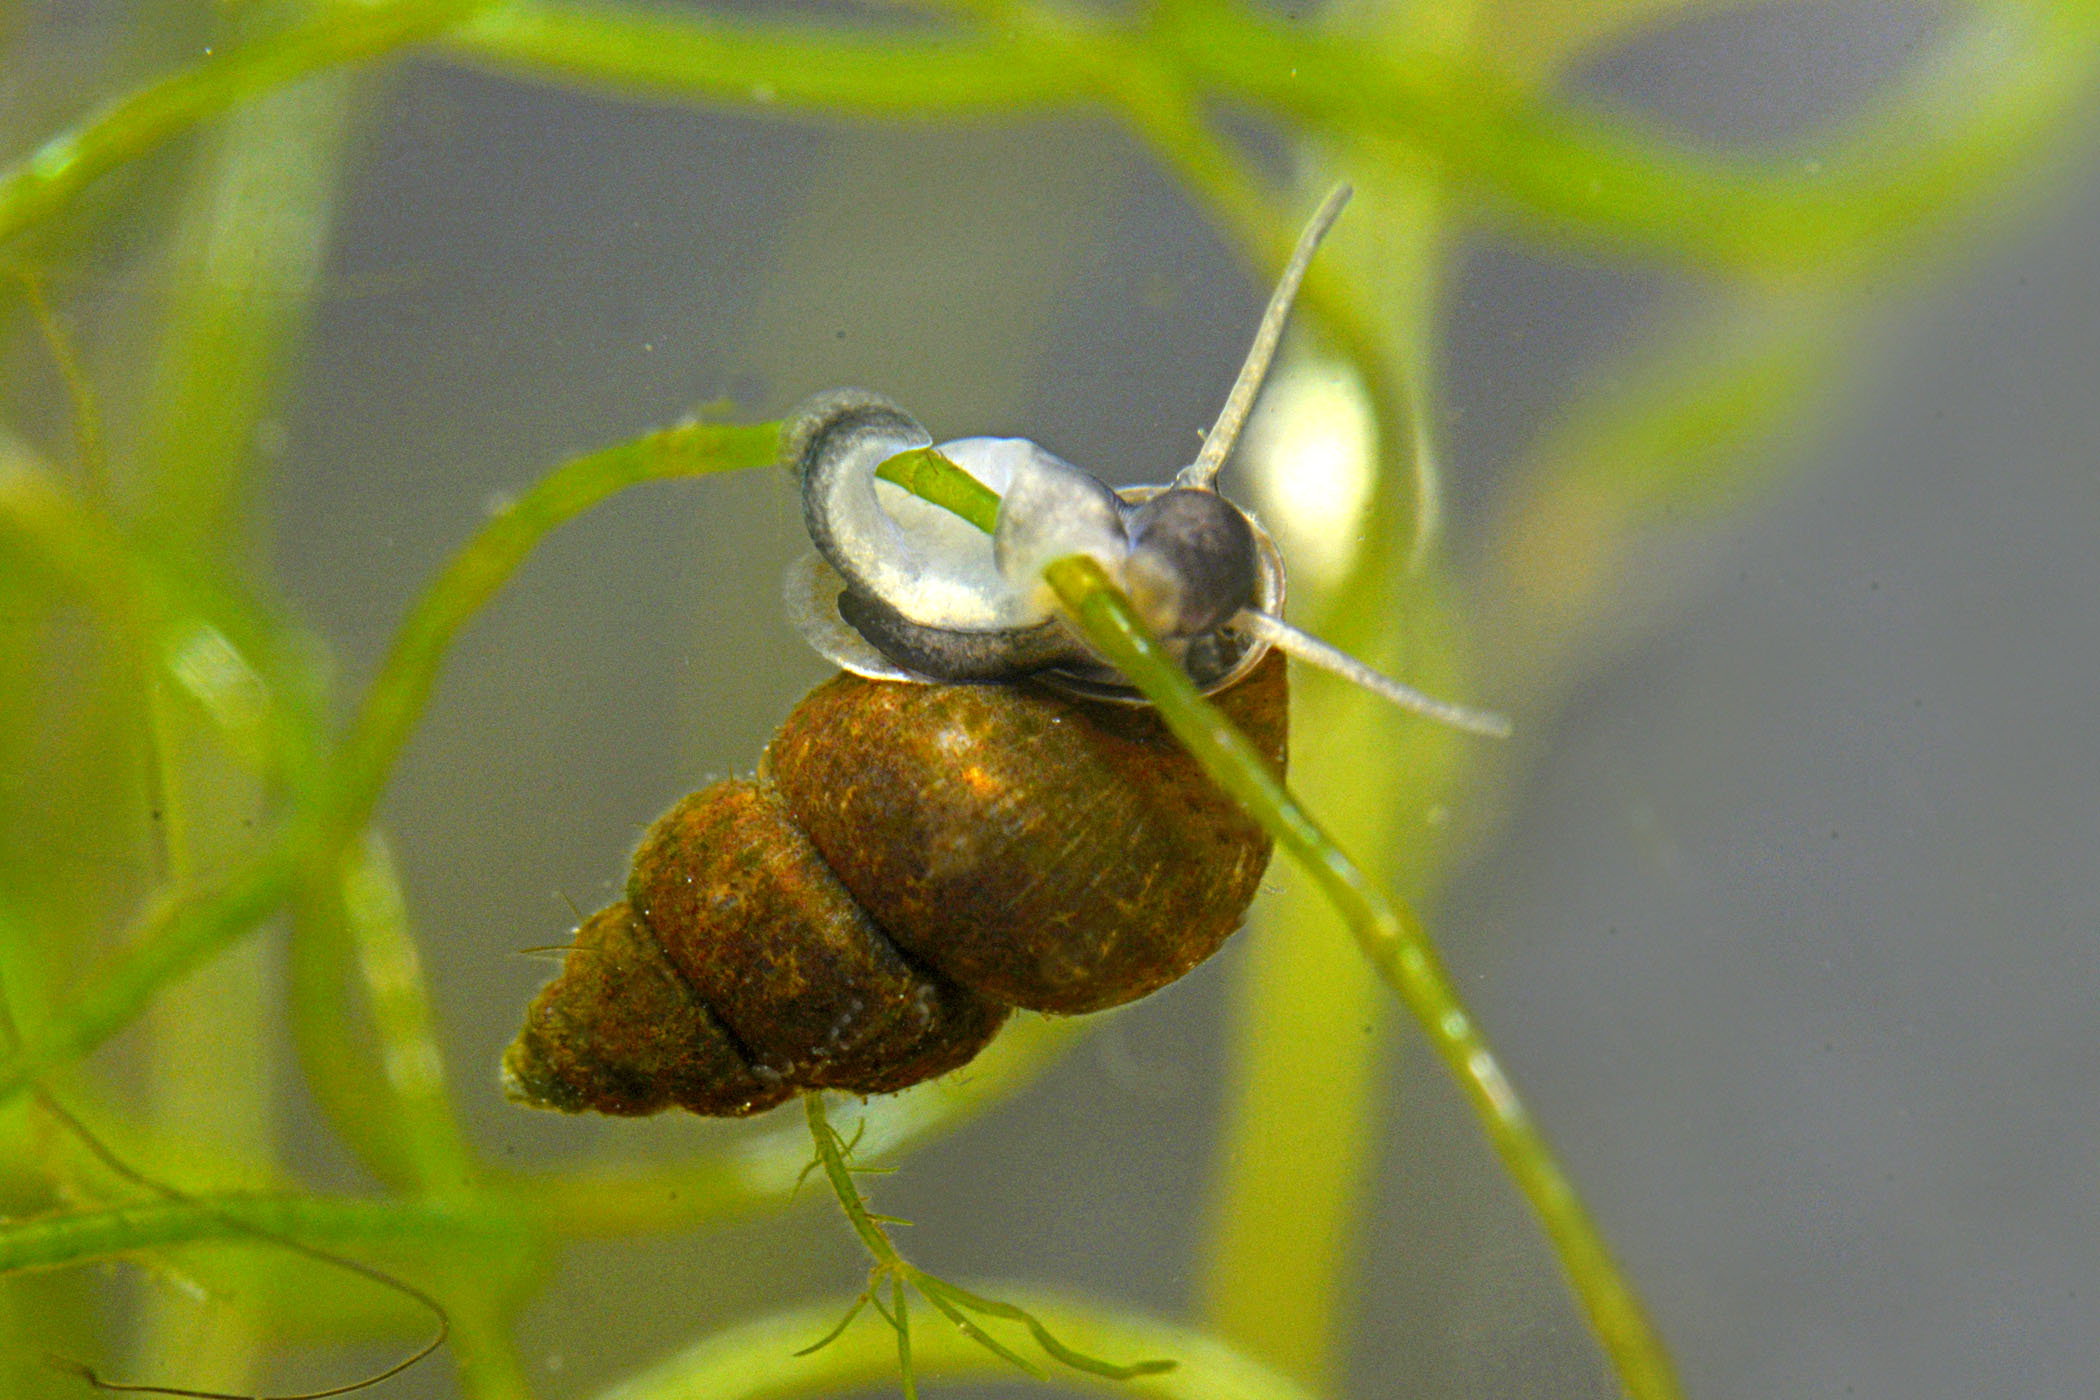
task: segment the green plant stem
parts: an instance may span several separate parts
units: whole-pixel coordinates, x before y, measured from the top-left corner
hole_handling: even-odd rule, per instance
[[[1397,1103],[1387,1071],[1393,996],[1354,942],[1334,937],[1334,909],[1314,880],[1272,879],[1245,939],[1230,1019],[1228,1088],[1207,1241],[1204,1287],[1205,1312],[1224,1337],[1300,1377],[1317,1381],[1342,1367],[1354,1317],[1355,1271],[1366,1236],[1365,1215]],[[1436,819],[1472,773],[1478,741],[1406,716],[1329,677],[1302,671],[1292,677],[1291,785],[1359,850],[1387,853],[1375,872],[1387,886],[1412,896],[1429,884],[1448,853]],[[1443,694],[1458,671],[1445,653],[1435,612],[1417,597],[1394,602],[1384,649],[1364,658],[1391,674],[1404,674]]]
[[[351,124],[353,93],[345,73],[331,72],[238,106],[205,135],[182,207],[169,264],[175,272],[147,399],[146,440],[138,452],[140,532],[183,556],[252,574],[252,558],[267,554],[266,540],[253,511],[270,484],[259,477],[267,462],[257,449],[258,429],[278,410],[285,374],[302,344],[331,241],[342,156]]]
[[[1207,118],[1228,103],[1283,131],[1334,138],[1354,163],[1393,168],[1549,230],[1765,276],[1829,284],[1940,225],[2006,176],[2091,88],[2100,22],[2092,3],[2008,6],[1977,18],[2012,35],[2014,56],[1965,68],[1960,42],[1935,55],[1947,72],[1824,141],[1818,166],[1688,156],[1637,123],[1587,116],[1454,46],[1395,49],[1268,19],[1230,3],[1168,2],[1128,25],[990,0],[970,6],[994,31],[856,33],[524,0],[480,11],[468,0],[350,1],[125,96],[0,174],[0,242],[60,209],[99,176],[270,89],[431,38],[468,61],[563,83],[736,105],[935,119],[1105,105],[1138,130],[1254,243],[1280,241],[1257,182]],[[24,1220],[0,1226],[0,1268],[46,1267],[212,1238],[229,1210],[271,1214],[291,1233],[406,1249],[459,1273],[545,1233],[657,1227],[775,1201],[789,1174],[778,1134],[594,1194],[608,1177],[585,1173],[483,1182],[452,1115],[408,917],[370,816],[452,642],[548,530],[634,481],[771,460],[770,428],[720,429],[712,444],[665,434],[567,465],[476,539],[422,597],[329,768],[316,691],[283,658],[294,631],[207,575],[215,561],[162,557],[171,537],[211,550],[244,489],[241,453],[282,352],[271,329],[245,346],[213,342],[263,322],[237,270],[192,320],[193,354],[171,375],[173,412],[148,413],[154,537],[126,531],[0,451],[0,530],[40,567],[84,591],[144,664],[170,835],[167,885],[107,963],[0,1056],[0,1094],[83,1055],[150,1005],[186,1034],[249,1035],[258,1005],[244,993],[171,1009],[165,989],[303,890],[336,908],[344,986],[354,967],[378,1034],[377,1077],[327,1091],[372,1111],[343,1118],[353,1139],[388,1134],[396,1185],[460,1198],[457,1231],[436,1205],[223,1197]],[[1781,334],[1652,386],[1658,401],[1574,426],[1574,445],[1554,444],[1530,522],[1549,519],[1568,549],[1536,552],[1519,586],[1593,582],[1611,572],[1618,548],[1662,506],[1700,508],[1736,488],[1718,453],[1815,391],[1819,325],[1800,341]],[[1450,988],[1414,917],[1351,867],[1280,787],[1251,802],[1347,916],[1374,964],[1427,1027],[1543,1221],[1630,1388],[1645,1396],[1673,1393],[1667,1366],[1581,1209]],[[1098,1341],[1092,1329],[1170,1332],[1089,1306],[1028,1301],[1089,1348],[1190,1358],[1174,1376],[1140,1383],[1145,1393],[1286,1396],[1286,1382],[1201,1367],[1202,1339]],[[1387,340],[1361,301],[1379,282],[1325,273],[1307,298],[1375,383],[1390,435],[1419,385],[1390,371],[1419,361]],[[450,1294],[469,1395],[523,1394],[501,1283],[469,1276]],[[738,1365],[765,1370],[751,1394],[851,1381],[854,1336],[804,1370],[786,1370],[762,1323],[717,1371],[658,1372],[669,1394],[685,1383],[736,1394]],[[164,1060],[181,1081],[161,1109],[216,1138],[261,1124],[257,1105],[198,1098],[214,1073],[184,1053]],[[868,1140],[919,1141],[985,1100],[925,1094],[881,1118]],[[919,1365],[975,1377],[994,1364],[939,1327],[919,1340]],[[326,174],[318,140],[291,135],[253,146],[289,174]],[[286,788],[289,817],[255,835],[231,819],[265,782]],[[1214,766],[1244,761],[1186,696],[1178,723]],[[1319,805],[1365,843],[1398,817],[1389,799],[1378,811]],[[1072,584],[1097,629],[1127,623],[1098,579]],[[722,1191],[706,1207],[649,1208],[642,1196],[666,1188]],[[313,1045],[342,1049],[348,1023],[315,1025],[340,998],[304,1008]],[[1273,1277],[1305,1311],[1334,1311],[1315,1280]],[[869,1326],[874,1379],[889,1371],[891,1335]],[[229,662],[216,681],[181,668],[204,654]],[[83,459],[100,458],[100,433],[83,410]],[[1328,741],[1349,734],[1326,707],[1315,726]],[[1596,592],[1561,588],[1554,606],[1594,604]],[[1575,635],[1554,612],[1526,630]],[[236,238],[269,239],[238,217]]]
[[[316,671],[289,622],[259,603],[253,595],[188,563],[188,567],[121,529],[105,508],[37,459],[0,442],[0,537],[19,557],[89,603],[113,641],[155,668],[165,668],[188,697],[221,726],[221,741],[270,780],[302,792],[318,771],[324,747],[322,690]],[[206,655],[214,664],[199,669],[184,662]]]
[[[1074,71],[1047,61],[1038,47],[997,37],[856,34],[836,28],[764,26],[694,11],[676,13],[613,5],[582,5],[506,0],[457,27],[442,40],[447,51],[517,77],[612,90],[629,95],[770,109],[931,120],[978,112],[1009,112],[1073,103],[1085,95]]]
[[[639,482],[769,465],[774,459],[779,425],[723,426],[688,423],[575,459],[544,478],[477,533],[414,604],[313,801],[265,841],[251,861],[204,890],[163,896],[122,943],[122,951],[73,995],[23,1047],[0,1056],[0,1099],[19,1092],[30,1079],[84,1055],[131,1021],[158,991],[283,905],[298,880],[327,864],[363,828],[458,632],[493,597],[544,535],[610,496]],[[53,561],[74,564],[101,590],[129,594],[122,547],[75,557],[73,549],[88,544],[75,514],[36,511],[31,540],[61,551]],[[0,519],[17,503],[26,515],[52,502],[46,493],[20,488],[33,479],[0,463]]]
[[[935,449],[928,447],[907,450],[881,462],[874,475],[879,479],[890,482],[954,514],[988,534],[994,532],[1000,498]]]
[[[451,1288],[444,1295],[452,1324],[451,1343],[462,1394],[472,1400],[525,1400],[531,1393],[519,1348],[513,1336],[515,1319],[507,1302],[486,1290]]]
[[[1216,1161],[1203,1292],[1206,1314],[1224,1337],[1315,1383],[1339,1372],[1352,1331],[1366,1212],[1397,1103],[1388,1074],[1392,998],[1365,957],[1332,933],[1334,911],[1311,880],[1275,880],[1246,930],[1229,1023],[1228,1097]],[[1434,606],[1446,583],[1429,544],[1437,510],[1434,429],[1425,405],[1435,374],[1435,323],[1446,222],[1444,200],[1434,182],[1399,162],[1367,159],[1350,150],[1343,159],[1357,175],[1355,200],[1322,259],[1361,293],[1352,309],[1366,338],[1409,371],[1404,382],[1378,392],[1403,397],[1386,415],[1403,414],[1409,439],[1376,443],[1379,460],[1414,458],[1414,484],[1394,487],[1395,468],[1384,470],[1347,573],[1330,589],[1292,589],[1292,610],[1315,619],[1312,628],[1386,673],[1405,677],[1435,694],[1465,694],[1470,687],[1449,653],[1450,622]],[[1446,852],[1432,814],[1455,799],[1479,746],[1440,725],[1412,720],[1308,667],[1293,676],[1291,785],[1360,851],[1378,853],[1374,872],[1388,888],[1418,896]]]
[[[291,952],[291,1022],[311,1089],[340,1133],[376,1176],[401,1189],[440,1196],[464,1190],[480,1175],[451,1106],[431,1001],[386,840],[369,826],[332,867],[305,872],[295,905],[298,916]],[[376,1044],[376,1054],[354,1031],[368,1017]],[[363,1007],[355,1006],[349,993],[353,979],[363,992]]]
[[[405,1144],[393,1132],[394,1104],[389,1096],[371,1092],[379,1072],[373,1047],[355,1034],[357,1015],[350,989],[357,962],[341,882],[311,875],[300,879],[293,904],[292,931],[287,950],[287,1016],[306,1086],[326,1120],[368,1171],[390,1187],[407,1190],[417,1178],[417,1170],[408,1162]]]
[[[824,1348],[789,1366],[782,1359],[829,1329],[850,1304],[842,1299],[769,1314],[716,1334],[664,1362],[599,1393],[597,1400],[777,1400],[871,1389],[894,1381],[897,1363],[895,1336],[888,1325],[864,1319]],[[1165,1355],[1177,1358],[1174,1370],[1112,1381],[1073,1370],[1055,1377],[1057,1389],[1144,1400],[1312,1400],[1313,1392],[1203,1333],[1066,1297],[1002,1283],[976,1285],[976,1291],[1012,1301],[1073,1345],[1096,1355]],[[919,1377],[959,1383],[1011,1383],[1018,1378],[1006,1362],[988,1352],[956,1328],[937,1326],[913,1330],[913,1362]]]
[[[333,888],[340,899],[380,1049],[379,1072],[391,1110],[386,1120],[416,1186],[423,1193],[442,1196],[467,1188],[476,1171],[449,1098],[433,1009],[387,843],[370,827],[348,848]]]
[[[93,180],[253,96],[328,67],[373,59],[438,33],[488,0],[398,0],[384,5],[333,4],[321,8],[315,20],[235,48],[134,91],[76,127],[48,140],[24,160],[0,172],[0,244],[59,208]]]
[[[1045,576],[1087,639],[1141,690],[1193,756],[1310,874],[1347,921],[1364,953],[1411,1012],[1466,1095],[1509,1174],[1536,1211],[1591,1323],[1631,1395],[1647,1400],[1679,1397],[1682,1393],[1664,1349],[1594,1224],[1452,985],[1428,937],[1411,911],[1390,898],[1355,865],[1271,774],[1246,740],[1203,697],[1144,631],[1130,605],[1093,560],[1077,556],[1052,563]]]
[[[1858,288],[1847,278],[1796,286],[1788,296],[1720,296],[1685,313],[1629,350],[1571,402],[1556,430],[1534,446],[1487,538],[1483,635],[1495,642],[1487,670],[1496,693],[1536,714],[1550,710],[1577,680],[1615,652],[1617,639],[1638,626],[1618,585],[1642,533],[1664,523],[1694,524],[1773,486],[1794,455],[1770,450],[1789,427],[1823,404],[1846,382],[1848,331],[1858,322]]]
[[[159,989],[193,969],[230,940],[247,931],[282,905],[297,878],[303,849],[281,836],[257,859],[229,877],[188,895],[163,897],[120,943],[123,950],[70,996],[22,1046],[0,1055],[0,1099],[8,1098],[53,1069],[79,1059],[135,1019]]]
[[[1273,775],[1245,737],[1208,701],[1145,629],[1128,601],[1096,561],[1074,555],[1048,565],[1045,578],[1081,634],[1140,690],[1191,755],[1310,874],[1355,935],[1364,956],[1409,1009],[1469,1101],[1509,1174],[1534,1209],[1552,1242],[1591,1325],[1631,1395],[1640,1400],[1682,1400],[1674,1369],[1636,1296],[1457,992],[1416,915],[1364,874]],[[912,477],[960,470],[938,458]],[[820,1105],[811,1109],[813,1129],[819,1122]]]
[[[880,1270],[900,1270],[905,1264],[880,1226],[870,1215],[851,1176],[836,1135],[830,1127],[821,1091],[805,1091],[802,1096],[808,1132],[817,1152],[816,1160],[851,1227]]]
[[[544,534],[624,488],[642,481],[771,464],[778,425],[724,428],[693,424],[661,432],[570,462],[541,481],[470,541],[413,607],[353,726],[314,794],[245,866],[212,887],[164,896],[117,957],[40,1027],[31,1043],[0,1057],[0,1097],[17,1091],[47,1070],[80,1057],[130,1021],[166,986],[275,910],[301,884],[336,882],[343,892],[381,1033],[386,1082],[407,1119],[399,1154],[425,1189],[455,1191],[471,1169],[446,1104],[428,1009],[391,877],[378,878],[371,863],[339,870],[341,854],[357,837],[461,627],[497,592]],[[51,564],[70,569],[128,621],[140,617],[147,636],[160,610],[127,545],[28,472],[0,472],[0,519],[11,515]],[[475,1285],[447,1291],[463,1385],[471,1396],[522,1396],[524,1383],[499,1302]]]
[[[222,878],[164,893],[121,941],[119,956],[74,993],[65,1008],[30,1032],[24,1044],[0,1052],[0,1099],[16,1093],[30,1080],[87,1052],[133,1019],[158,987],[189,970],[221,944],[273,910],[290,887],[295,862],[281,832],[261,853]],[[165,656],[165,637],[207,635],[220,638],[243,629],[227,618],[225,628],[186,607],[178,588],[100,512],[25,459],[0,460],[0,527],[41,565],[92,601],[116,635],[147,656]]]
[[[1628,120],[1592,116],[1541,102],[1514,78],[1434,49],[1398,56],[1349,35],[1314,32],[1233,7],[1160,34],[1202,86],[1336,135],[1376,131],[1400,141],[1436,162],[1460,188],[1535,222],[1562,239],[1634,244],[1708,265],[1760,272],[1798,269],[1880,253],[1939,224],[2003,174],[2089,92],[2100,57],[2100,11],[2087,0],[2062,0],[2021,15],[2022,58],[1997,57],[1957,107],[1929,87],[1913,106],[1852,135],[1827,135],[1815,143],[1815,160],[1704,160]]]
[[[150,647],[153,627],[160,621],[164,602],[149,572],[135,556],[132,547],[102,509],[87,502],[63,480],[32,457],[0,447],[0,528],[13,554],[57,580],[90,604],[113,633],[142,651]]]
[[[1893,120],[1848,136],[1823,134],[1807,145],[1815,160],[1730,160],[1690,156],[1656,130],[1542,101],[1527,81],[1435,46],[1400,52],[1266,18],[1234,5],[1158,9],[1149,28],[1120,31],[1100,20],[997,5],[992,14],[1026,16],[1030,32],[1006,31],[995,56],[958,41],[971,66],[949,75],[925,73],[925,41],[722,24],[620,6],[514,0],[456,37],[480,59],[662,98],[770,107],[787,91],[801,107],[854,112],[903,106],[909,95],[868,83],[867,95],[839,90],[830,76],[846,65],[894,52],[907,71],[954,79],[952,89],[930,82],[905,111],[944,110],[952,101],[993,110],[1027,110],[1054,100],[1080,105],[1108,96],[1082,86],[1068,52],[1101,50],[1118,32],[1208,100],[1242,103],[1309,129],[1345,137],[1372,131],[1393,139],[1478,200],[1562,236],[1598,244],[1631,243],[1701,264],[1770,273],[1841,261],[1933,228],[2000,178],[2088,92],[2099,55],[2100,14],[2085,0],[2066,0],[2034,12],[2024,58],[1999,61],[1958,104],[1928,94],[1932,120]]]
[[[65,328],[51,308],[38,275],[23,270],[18,274],[22,295],[64,385],[72,423],[78,473],[82,489],[92,498],[106,503],[113,498],[104,421],[99,402]]]
[[[142,1018],[152,1045],[146,1076],[148,1118],[162,1131],[202,1140],[236,1161],[268,1164],[274,1156],[274,1061],[253,1054],[269,1015],[272,989],[260,943],[250,941],[162,990]],[[165,852],[164,879],[172,890],[188,889],[203,867],[218,864],[244,841],[244,823],[261,810],[261,786],[214,739],[209,722],[191,707],[179,706],[164,672],[147,670],[144,700],[152,748],[161,776],[156,795]],[[178,1366],[193,1387],[242,1392],[256,1388],[263,1320],[245,1303],[227,1307],[203,1327],[193,1299],[168,1289],[148,1291],[135,1330],[135,1364],[144,1375],[171,1374]],[[217,1185],[252,1184],[236,1178]]]
[[[1933,119],[1956,107],[1933,105],[1836,146],[1809,169],[1693,160],[1650,131],[1540,103],[1519,79],[1430,50],[1400,58],[1346,37],[1302,32],[1230,7],[1202,7],[1199,24],[1168,6],[1150,33],[1207,97],[1249,103],[1321,131],[1379,130],[1441,165],[1468,190],[1567,238],[1639,244],[1707,264],[1776,272],[1845,259],[1936,226],[2004,175],[2087,94],[2100,56],[2100,16],[2086,0],[2064,0],[2035,14],[2027,58],[1995,64],[1994,86],[1965,94],[1968,125]],[[466,38],[478,57],[652,95],[771,107],[783,84],[865,62],[872,73],[926,41],[845,39],[740,26],[734,41],[697,23],[613,7],[511,4],[509,13]],[[92,180],[248,96],[331,65],[366,60],[438,33],[477,8],[477,0],[400,0],[380,10],[335,6],[321,20],[241,48],[134,93],[0,174],[0,242],[50,214]],[[938,107],[943,90],[974,92],[967,106],[1003,111],[1085,95],[1064,92],[1053,58],[1036,47],[969,55],[969,66],[887,100],[891,113]],[[804,102],[826,106],[823,86],[812,77]],[[850,111],[852,100],[834,80],[828,97]],[[754,76],[726,85],[717,76],[723,67]]]
[[[326,251],[342,145],[348,129],[349,93],[341,74],[325,74],[237,107],[200,143],[181,202],[169,267],[173,269],[147,397],[144,442],[136,454],[136,533],[185,570],[252,576],[266,551],[257,503],[257,429],[279,400],[282,370],[300,343]],[[192,1135],[236,1158],[267,1164],[274,1152],[275,1062],[251,1051],[275,1020],[275,982],[259,942],[233,948],[155,998],[145,1018],[154,1042],[147,1075],[150,1113],[170,1131]],[[227,725],[177,692],[174,681],[149,654],[141,658],[148,734],[159,767],[155,798],[167,856],[164,879],[174,890],[239,860],[268,810],[263,775],[241,751],[245,725]],[[193,1299],[158,1288],[147,1293],[138,1328],[137,1367],[148,1375],[187,1371],[196,1386],[233,1391],[253,1389],[262,1349],[261,1320],[248,1306],[230,1306],[203,1328]],[[226,669],[227,714],[263,711],[271,700],[236,701],[259,690],[235,668],[202,665],[228,648],[202,641],[182,670],[195,675]]]
[[[487,1248],[518,1237],[514,1219],[491,1207],[429,1201],[372,1201],[300,1195],[219,1194],[30,1218],[0,1225],[0,1272],[79,1265],[149,1249],[214,1240],[249,1241],[268,1249],[258,1232],[281,1235],[323,1249],[365,1246],[429,1250],[435,1258],[470,1248]]]
[[[777,454],[778,424],[722,425],[691,423],[653,433],[566,462],[493,516],[450,560],[438,577],[418,596],[365,695],[335,763],[326,798],[325,828],[339,840],[363,827],[401,749],[421,713],[448,649],[463,627],[490,601],[545,535],[624,489],[646,481],[697,476],[772,465]]]

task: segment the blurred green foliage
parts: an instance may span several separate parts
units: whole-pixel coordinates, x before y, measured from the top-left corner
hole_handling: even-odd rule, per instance
[[[1360,198],[1306,284],[1306,317],[1370,393],[1385,468],[1357,563],[1298,607],[1353,652],[1449,694],[1488,695],[1535,723],[1585,665],[1629,551],[1652,531],[1756,502],[1773,480],[1766,444],[1825,394],[1868,300],[1918,274],[2084,120],[2100,49],[2100,5],[2018,0],[1946,7],[1926,52],[1803,151],[1717,153],[1566,96],[1570,71],[1703,7],[1643,3],[1349,3],[1294,16],[1223,0],[1154,0],[1118,10],[964,0],[845,21],[558,1],[243,2],[210,8],[138,5],[136,22],[55,54],[35,7],[0,6],[0,40],[40,57],[4,127],[17,159],[0,177],[0,308],[17,332],[0,431],[0,971],[12,1024],[0,1062],[0,1376],[16,1396],[83,1393],[45,1354],[91,1358],[125,1377],[236,1391],[270,1385],[284,1344],[411,1338],[429,1319],[404,1299],[252,1239],[252,1224],[372,1262],[444,1301],[464,1394],[527,1394],[511,1325],[563,1242],[729,1221],[784,1204],[810,1152],[798,1126],[763,1121],[709,1157],[568,1171],[510,1172],[478,1157],[455,1116],[410,910],[372,813],[457,633],[550,531],[634,482],[768,465],[772,427],[683,425],[575,459],[500,511],[423,594],[340,732],[326,653],[259,562],[271,483],[256,432],[288,390],[364,102],[349,67],[404,55],[559,88],[822,122],[944,122],[1086,110],[1120,121],[1266,269],[1279,264],[1310,194],[1346,177]],[[1088,1351],[1181,1357],[1178,1370],[1127,1384],[1148,1394],[1293,1396],[1336,1375],[1378,1108],[1371,1038],[1388,996],[1309,884],[1268,904],[1241,991],[1200,1328],[1185,1332],[1081,1300],[1028,1297],[1028,1309]],[[1600,257],[1639,257],[1696,272],[1701,291],[1656,310],[1632,355],[1565,406],[1456,580],[1440,540],[1433,355],[1456,239],[1485,222]],[[1388,853],[1387,878],[1427,897],[1458,851],[1423,814],[1464,809],[1493,777],[1468,745],[1314,679],[1300,688],[1292,783],[1353,851]],[[884,1341],[857,1333],[807,1361],[791,1357],[831,1313],[796,1308],[723,1332],[621,1394],[800,1394],[882,1375]],[[881,1104],[860,1152],[890,1158],[1017,1091],[1070,1034],[1042,1024],[1009,1034],[968,1084]],[[308,1091],[376,1187],[357,1199],[311,1193],[282,1163],[281,1090],[251,1063],[285,1023]],[[91,356],[73,346],[68,304],[83,264],[138,242],[177,250],[124,326],[97,325]],[[155,1280],[114,1326],[80,1264],[137,1259]],[[169,1195],[118,1174],[45,1107],[49,1093]],[[983,1375],[989,1358],[929,1337],[920,1359],[930,1374]],[[276,919],[291,929],[282,959],[252,936]],[[1669,1394],[1667,1376],[1627,1373],[1637,1394]]]

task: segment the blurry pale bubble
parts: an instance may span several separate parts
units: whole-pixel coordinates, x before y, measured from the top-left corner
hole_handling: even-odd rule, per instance
[[[267,685],[221,632],[201,622],[183,632],[169,644],[169,670],[181,686],[196,698],[223,728],[236,732],[247,731],[263,721],[270,701]]]
[[[1295,574],[1315,586],[1333,582],[1349,567],[1357,550],[1375,486],[1376,440],[1372,406],[1360,378],[1346,361],[1298,356],[1279,368],[1270,380],[1240,452],[1258,516],[1273,535]]]

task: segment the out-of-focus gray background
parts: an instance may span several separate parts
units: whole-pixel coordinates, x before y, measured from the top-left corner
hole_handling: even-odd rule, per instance
[[[1582,686],[1515,794],[1506,839],[1466,875],[1435,919],[1452,964],[1704,1397],[2086,1397],[2100,1391],[2100,859],[2100,549],[2100,179],[2070,156],[2029,185],[2033,213],[1892,295],[1834,415],[1798,441],[1794,480],[1669,574],[1670,616]],[[386,74],[341,216],[331,285],[284,425],[278,553],[287,583],[360,684],[406,602],[493,502],[563,458],[725,398],[739,417],[773,416],[809,390],[855,381],[887,390],[941,433],[1020,431],[1124,480],[1176,466],[1229,383],[1263,292],[1207,222],[1118,130],[1087,120],[851,131],[597,102],[427,65]],[[475,1139],[501,1161],[674,1151],[723,1129],[683,1119],[630,1124],[530,1115],[499,1099],[492,1068],[547,965],[522,955],[610,896],[641,826],[683,790],[750,766],[785,708],[825,671],[781,621],[776,580],[801,543],[786,484],[756,476],[637,489],[552,539],[458,649],[386,804]],[[1232,954],[1114,1020],[1037,1087],[883,1183],[918,1257],[947,1273],[1072,1283],[1173,1314],[1190,1301]],[[1388,1165],[1367,1255],[1352,1396],[1611,1394],[1538,1239],[1446,1085],[1403,1033]],[[1582,260],[1483,230],[1451,295],[1443,422],[1461,530],[1659,277],[1637,264]],[[577,1396],[686,1340],[710,1319],[855,1286],[860,1265],[839,1223],[824,1211],[652,1246],[583,1250],[531,1318],[536,1384]],[[1780,6],[1704,21],[1586,73],[1590,100],[1639,106],[1723,144],[1788,133],[1913,53],[1929,28],[1915,12]],[[724,1261],[753,1266],[765,1294],[727,1295]]]

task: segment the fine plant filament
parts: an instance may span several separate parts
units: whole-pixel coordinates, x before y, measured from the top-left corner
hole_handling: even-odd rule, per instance
[[[872,1212],[852,1176],[881,1170],[850,1165],[857,1138],[844,1140],[829,1123],[821,1091],[804,1093],[805,1112],[816,1155],[812,1166],[820,1169],[846,1217],[873,1260],[868,1285],[835,1327],[797,1355],[808,1355],[836,1341],[863,1308],[872,1306],[895,1332],[903,1393],[910,1400],[918,1395],[912,1352],[907,1290],[914,1290],[974,1342],[1029,1374],[1042,1379],[1042,1367],[983,1329],[974,1316],[1024,1325],[1043,1352],[1065,1366],[1110,1380],[1125,1380],[1172,1370],[1173,1360],[1151,1360],[1121,1365],[1093,1357],[1062,1343],[1036,1316],[1014,1304],[976,1295],[911,1264],[897,1251],[884,1226],[910,1223]]]

